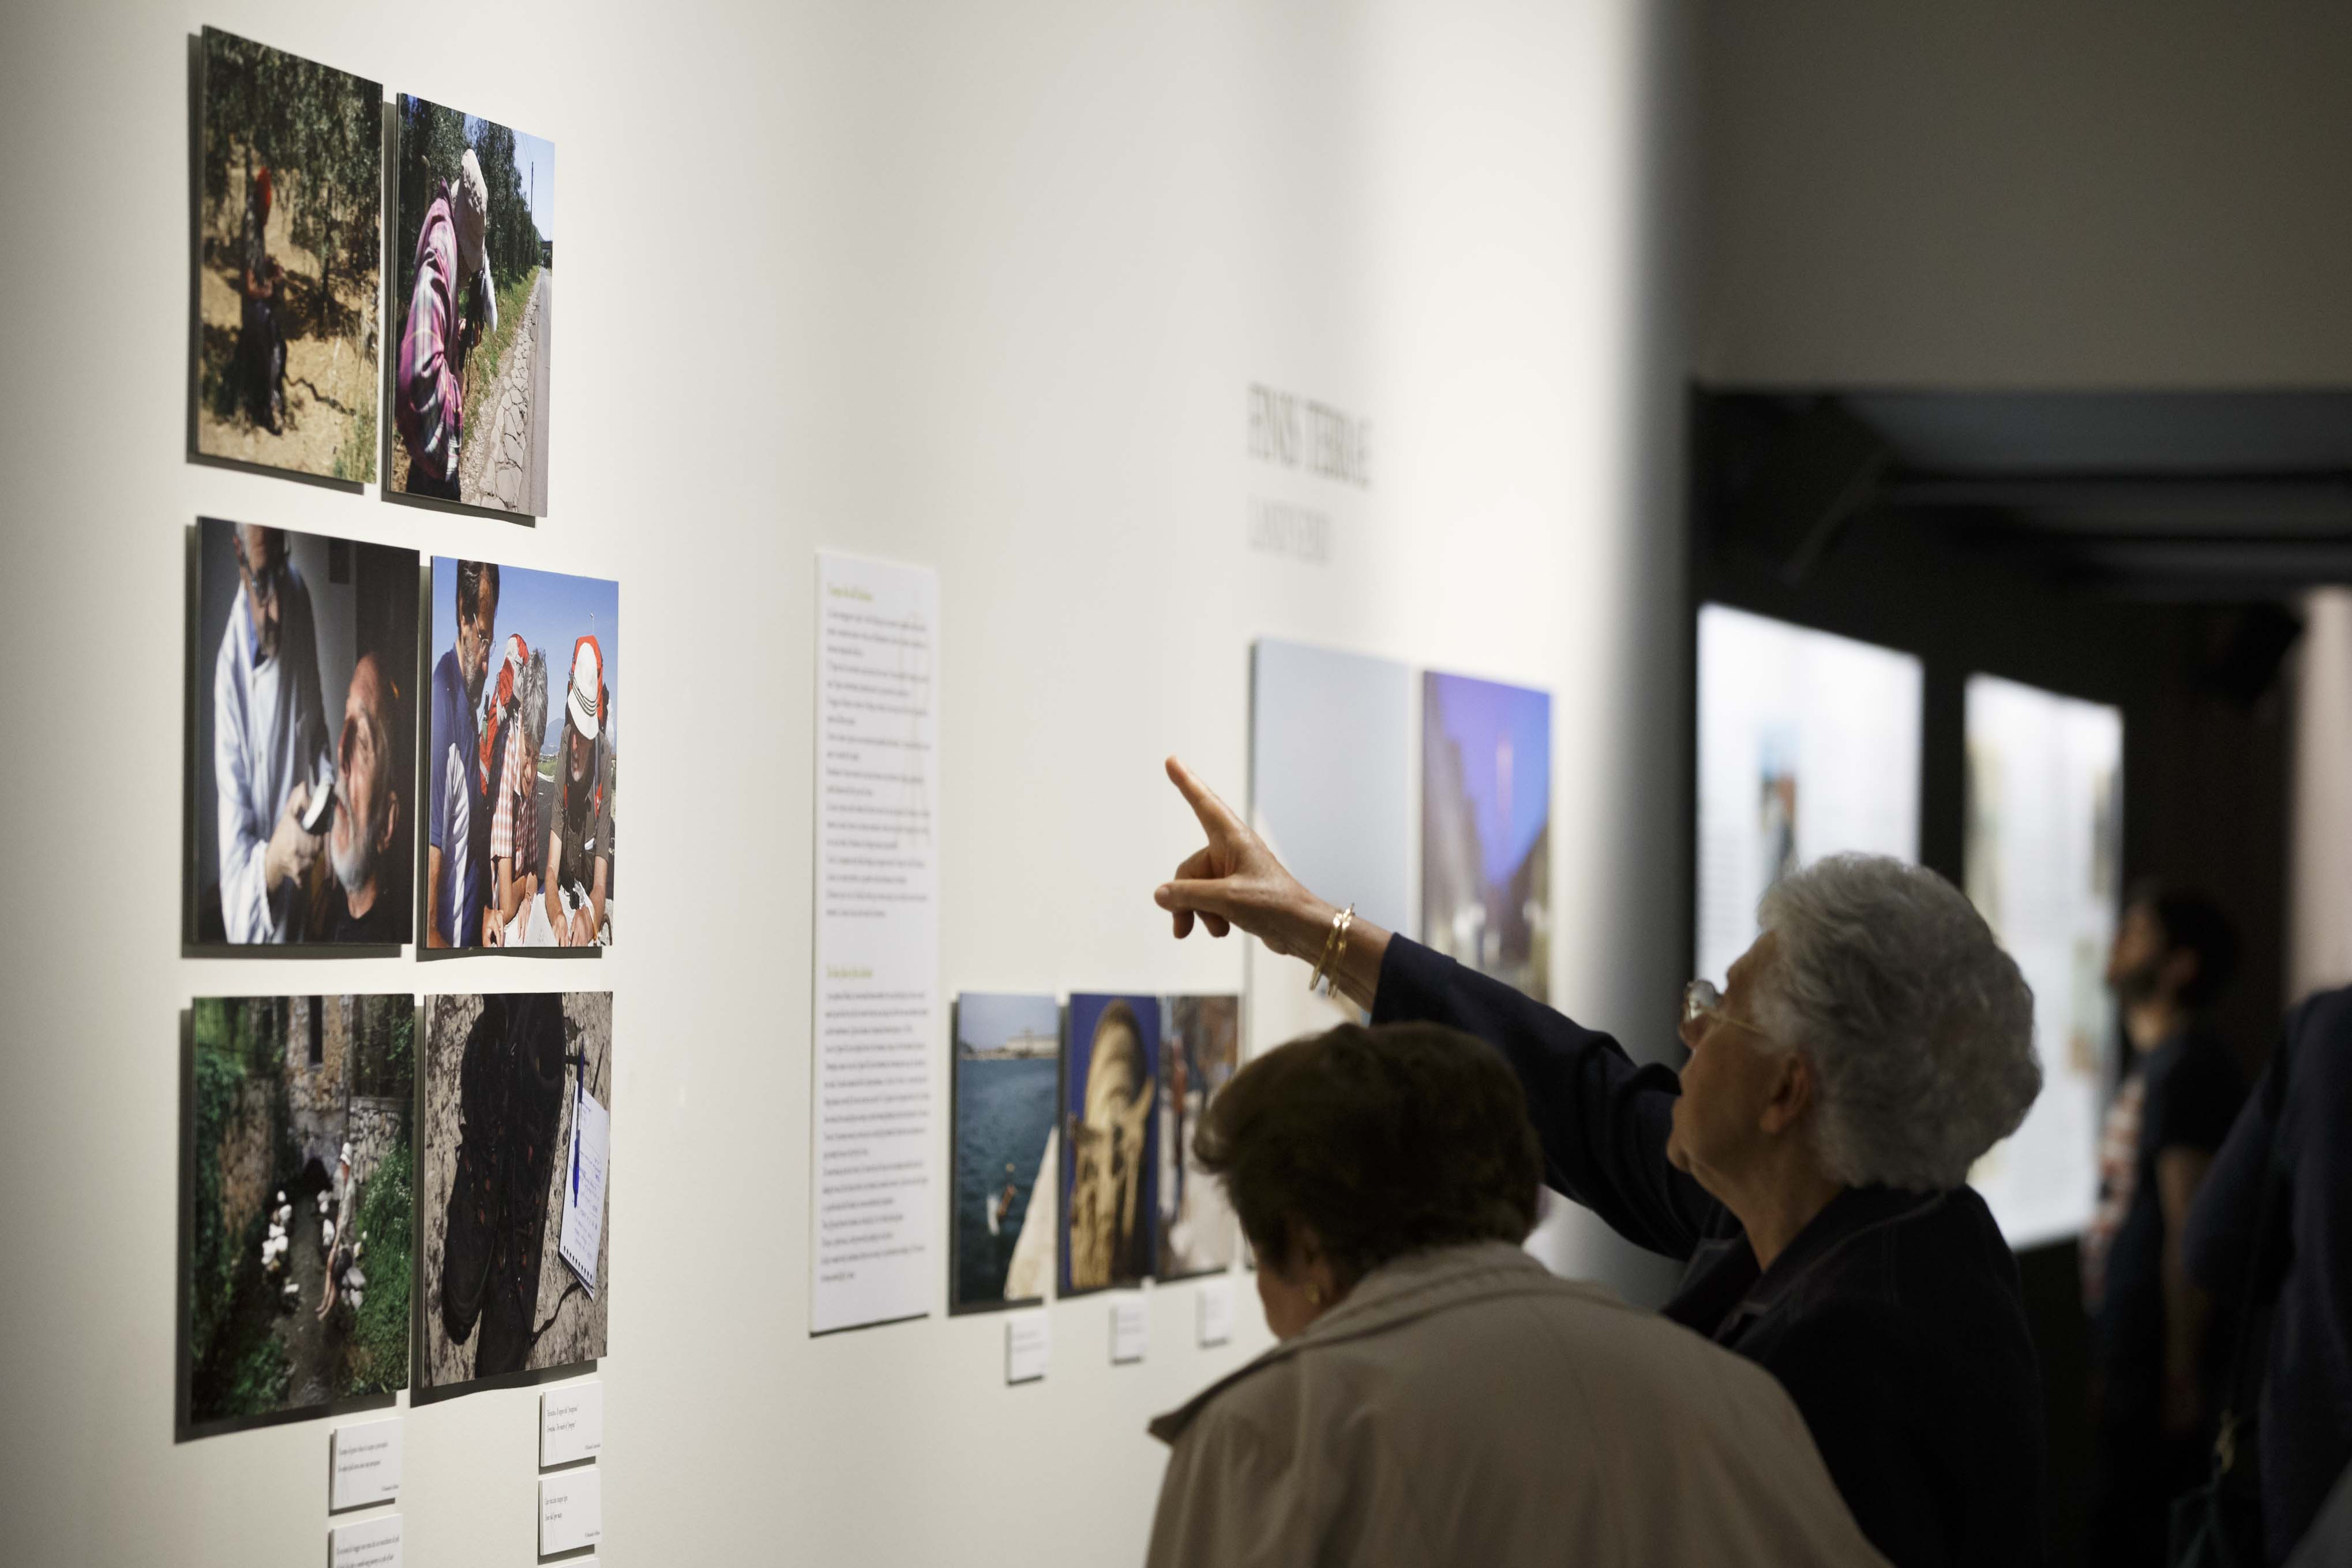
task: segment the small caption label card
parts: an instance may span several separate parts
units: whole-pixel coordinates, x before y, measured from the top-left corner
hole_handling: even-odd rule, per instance
[[[1228,1278],[1208,1279],[1202,1284],[1198,1300],[1198,1333],[1200,1345],[1204,1348],[1225,1344],[1231,1340],[1235,1314],[1235,1299],[1233,1280]]]
[[[593,1465],[543,1476],[540,1481],[539,1551],[541,1556],[595,1545],[601,1541],[601,1470]]]
[[[1140,1294],[1120,1298],[1113,1302],[1111,1313],[1111,1360],[1114,1364],[1139,1363],[1144,1360],[1148,1347],[1150,1324],[1148,1302]]]
[[[602,1381],[593,1381],[551,1388],[541,1394],[540,1464],[542,1468],[596,1458],[601,1454],[603,1420]]]
[[[1016,1313],[1005,1320],[1005,1381],[1010,1385],[1042,1380],[1046,1375],[1051,1352],[1050,1319],[1045,1310]]]
[[[330,1512],[338,1512],[396,1500],[401,1489],[403,1422],[396,1417],[344,1426],[334,1429],[331,1442],[331,1470]]]
[[[401,1516],[394,1514],[332,1528],[331,1531],[331,1568],[400,1568],[403,1560]]]
[[[598,1257],[601,1241],[605,1173],[609,1153],[610,1113],[583,1089],[576,1094],[572,1138],[570,1146],[559,1236],[559,1254],[592,1298],[596,1294]]]

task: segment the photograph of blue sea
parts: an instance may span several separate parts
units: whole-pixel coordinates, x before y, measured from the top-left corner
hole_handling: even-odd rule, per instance
[[[1054,1246],[1050,1194],[1033,1234],[1027,1234],[1031,1199],[1040,1182],[1053,1179],[1049,1153],[1056,1115],[1060,1007],[1052,996],[967,993],[958,998],[955,1018],[953,1185],[953,1240],[950,1276],[950,1310],[968,1310],[1042,1299]],[[1013,1279],[1016,1257],[1025,1246],[1030,1260]]]

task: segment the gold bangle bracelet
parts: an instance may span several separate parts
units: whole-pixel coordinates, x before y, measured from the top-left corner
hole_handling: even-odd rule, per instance
[[[1322,988],[1327,972],[1344,950],[1344,933],[1353,916],[1355,907],[1351,904],[1336,912],[1321,956],[1309,980],[1309,993],[1328,994]]]
[[[1325,981],[1325,996],[1329,996],[1338,990],[1339,966],[1344,959],[1352,925],[1354,908],[1351,903],[1343,915],[1338,933],[1337,943]]]

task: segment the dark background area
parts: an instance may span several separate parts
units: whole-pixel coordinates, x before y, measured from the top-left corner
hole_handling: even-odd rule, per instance
[[[2302,626],[2293,605],[2304,587],[2352,575],[2351,400],[2326,395],[1855,395],[1698,390],[1692,406],[1690,603],[1715,602],[1912,653],[1924,662],[1921,860],[1960,883],[1966,805],[1964,685],[1979,671],[2119,708],[2125,718],[2123,878],[2161,877],[2205,889],[2231,913],[2245,942],[2245,964],[2214,1016],[2252,1078],[2268,1053],[2284,1003],[2291,735],[2280,672]],[[2087,1354],[2076,1245],[2070,1240],[2020,1254],[2025,1295],[2042,1357],[2049,1415],[2052,1562],[2080,1560],[2088,1468]]]

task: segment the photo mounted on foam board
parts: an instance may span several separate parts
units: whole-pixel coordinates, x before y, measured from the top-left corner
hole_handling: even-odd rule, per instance
[[[2104,972],[2119,918],[2123,715],[2119,710],[1984,675],[1971,675],[1964,687],[1968,784],[1963,859],[1965,890],[2033,990],[2035,1042],[2043,1084],[2020,1128],[1978,1160],[1969,1175],[2013,1247],[2023,1248],[2081,1234],[2093,1219],[2099,1192],[2098,1131],[2116,1015]]]
[[[431,673],[427,687],[419,913],[420,942],[430,949],[562,949],[589,954],[613,943],[615,918],[617,714],[621,665],[616,582],[436,556],[432,574]]]
[[[614,1074],[611,993],[428,995],[425,1005],[419,1220],[423,1235],[420,1277],[425,1357],[417,1381],[426,1388],[600,1360],[605,1353],[609,1283],[609,1186]]]
[[[403,1388],[409,1384],[414,1167],[413,1112],[415,999],[405,994],[198,998],[192,1005],[193,1048],[186,1121],[184,1391],[190,1434]]]
[[[1923,666],[1916,657],[1710,603],[1697,611],[1695,973],[1717,983],[1757,936],[1759,901],[1779,879],[1830,854],[1852,850],[1916,858]]]
[[[1550,917],[1549,845],[1550,795],[1550,698],[1543,691],[1431,670],[1423,684],[1422,926],[1424,942],[1484,973],[1502,980],[1538,1001],[1547,1000]]]
[[[1207,1107],[1239,1068],[1240,997],[1233,995],[1177,995],[1165,999],[1160,1052],[1156,1244],[1158,1277],[1165,1280],[1226,1270],[1234,1260],[1238,1244],[1238,1223],[1221,1180],[1199,1168],[1192,1142]]]
[[[186,857],[185,941],[203,947],[319,943],[394,949],[412,934],[414,750],[416,722],[418,556],[415,552],[205,518],[197,521],[188,775],[192,815]]]
[[[379,258],[382,237],[382,88],[379,84],[208,26],[197,41],[191,453],[362,485],[376,477]]]
[[[1249,809],[1252,826],[1303,884],[1342,903],[1353,901],[1361,919],[1393,931],[1411,931],[1412,674],[1402,663],[1265,638],[1254,647]],[[1344,996],[1318,997],[1307,989],[1311,965],[1250,944],[1250,1048],[1254,1053],[1362,1016]]]
[[[1151,1274],[1159,1130],[1154,1094],[1161,1019],[1160,997],[1075,993],[1068,1002],[1062,1063],[1059,1173],[1063,1226],[1060,1295],[1139,1284]]]
[[[1051,994],[961,993],[954,1008],[952,1184],[950,1310],[969,1311],[1042,1300],[1049,1289],[1055,1258],[1055,1192],[1061,1008]]]
[[[403,93],[397,100],[396,196],[390,249],[392,330],[387,357],[387,494],[423,497],[532,516],[547,511],[549,357],[552,303],[554,160],[551,143],[488,120]]]

